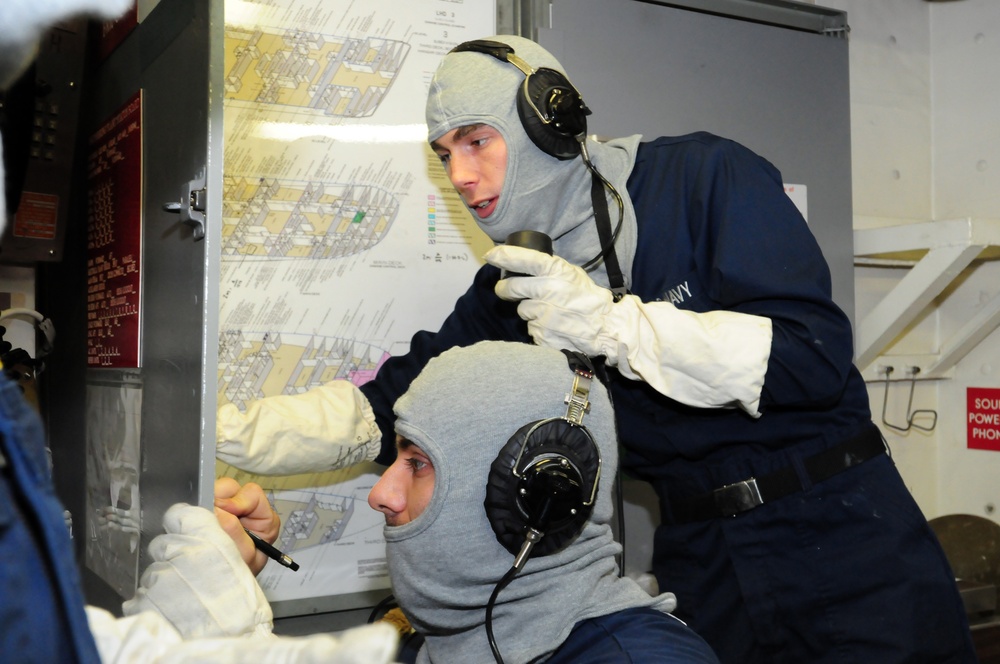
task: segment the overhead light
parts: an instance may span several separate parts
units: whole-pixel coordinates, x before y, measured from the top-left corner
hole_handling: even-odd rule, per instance
[[[264,121],[255,128],[254,135],[259,138],[287,142],[308,138],[328,138],[338,142],[374,144],[389,143],[422,143],[427,141],[427,124],[408,124],[392,125],[370,124],[348,124],[330,125]]]

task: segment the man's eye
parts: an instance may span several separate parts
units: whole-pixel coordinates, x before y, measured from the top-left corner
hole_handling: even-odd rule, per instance
[[[406,462],[414,473],[418,472],[427,466],[426,462],[416,458],[411,458],[406,459]]]
[[[447,165],[448,162],[450,158],[450,154],[438,154],[437,156],[443,165]]]

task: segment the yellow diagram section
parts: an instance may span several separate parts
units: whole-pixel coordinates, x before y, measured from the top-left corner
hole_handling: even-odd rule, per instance
[[[282,515],[282,527],[279,539],[275,544],[285,552],[338,541],[353,514],[355,501],[353,497],[315,491],[286,491],[276,495],[272,493],[269,498],[275,510]]]
[[[369,185],[335,185],[320,183],[287,181],[275,178],[224,177],[223,197],[222,257],[308,258],[315,259],[344,257],[370,248],[383,238],[399,211],[399,203],[390,193]]]
[[[326,115],[342,117],[361,117],[371,115],[383,98],[406,57],[410,45],[403,42],[373,38],[343,38],[296,30],[244,29],[228,26],[225,33],[225,87],[227,99],[313,109]]]
[[[388,355],[364,343],[305,335],[251,335],[230,331],[220,337],[218,385],[219,404],[232,403],[244,410],[248,403],[269,395],[302,393],[310,388],[335,379],[347,379],[359,386],[371,379]],[[339,541],[354,513],[356,497],[353,490],[343,490],[337,486],[362,473],[360,464],[365,461],[363,449],[346,447],[330,449],[331,455],[322,462],[342,469],[292,477],[257,476],[217,462],[217,475],[233,477],[242,484],[251,481],[259,483],[268,494],[268,500],[281,517],[282,527],[276,546],[287,552]]]
[[[370,380],[387,356],[385,352],[360,342],[302,335],[291,335],[305,338],[297,342],[285,343],[281,335],[246,335],[240,332],[228,331],[221,335],[219,349],[218,396],[219,404],[232,403],[242,410],[251,402],[265,396],[302,393],[312,387],[337,379],[347,379],[359,386]]]

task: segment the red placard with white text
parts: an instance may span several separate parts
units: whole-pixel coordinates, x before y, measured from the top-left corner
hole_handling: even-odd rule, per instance
[[[91,136],[88,159],[87,338],[88,346],[87,367],[102,368],[136,368],[140,366],[140,264],[142,244],[141,223],[142,199],[142,98],[140,90]]]
[[[969,449],[978,449],[1000,451],[1000,388],[978,388],[968,387],[967,392],[967,445]]]
[[[119,18],[100,23],[98,37],[96,41],[99,60],[103,62],[117,47],[138,25],[137,2]]]
[[[13,227],[13,236],[18,237],[52,240],[56,239],[58,219],[59,197],[53,194],[29,191],[22,191],[20,203],[14,216]]]

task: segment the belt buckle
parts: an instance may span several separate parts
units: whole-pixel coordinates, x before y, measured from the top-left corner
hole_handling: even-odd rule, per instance
[[[755,478],[752,477],[746,480],[734,483],[718,488],[713,492],[716,505],[723,516],[734,516],[763,504],[763,500]]]

